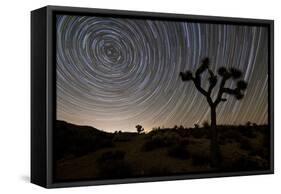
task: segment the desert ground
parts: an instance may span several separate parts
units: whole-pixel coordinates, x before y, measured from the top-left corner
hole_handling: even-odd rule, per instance
[[[61,182],[79,180],[95,180],[125,178],[140,177],[166,176],[186,174],[192,174],[214,172],[229,172],[261,170],[267,170],[269,166],[270,135],[268,126],[249,123],[237,126],[218,126],[219,136],[219,143],[221,155],[219,167],[214,168],[210,166],[210,129],[208,125],[200,127],[198,125],[193,128],[186,128],[182,126],[171,128],[155,128],[149,132],[144,133],[115,131],[115,133],[109,133],[87,126],[81,126],[75,125],[62,121],[57,121],[54,133],[54,181]]]

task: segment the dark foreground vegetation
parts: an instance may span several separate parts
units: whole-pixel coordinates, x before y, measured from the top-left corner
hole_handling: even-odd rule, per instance
[[[210,127],[206,123],[202,128],[197,125],[193,128],[178,127],[161,129],[156,128],[148,133],[137,133],[121,132],[109,133],[101,131],[92,127],[74,125],[61,121],[57,121],[54,133],[54,177],[56,181],[86,180],[89,179],[93,180],[136,177],[161,176],[215,172],[230,172],[260,170],[269,170],[270,130],[267,125],[257,125],[249,123],[242,126],[217,126],[219,136],[218,137],[219,146],[221,151],[220,161],[220,166],[213,168],[210,164]]]

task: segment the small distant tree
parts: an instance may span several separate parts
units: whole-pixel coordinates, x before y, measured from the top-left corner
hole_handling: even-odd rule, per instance
[[[217,75],[209,68],[210,64],[209,58],[204,58],[201,63],[201,64],[195,72],[190,71],[180,72],[180,76],[183,82],[193,82],[196,88],[206,99],[210,107],[211,113],[211,144],[210,148],[211,154],[211,164],[213,167],[217,167],[219,162],[220,152],[218,142],[218,136],[216,120],[216,110],[218,105],[222,102],[226,102],[227,98],[223,96],[226,94],[234,96],[237,100],[241,100],[244,96],[244,92],[247,87],[247,83],[243,80],[239,79],[242,77],[242,72],[235,68],[230,68],[220,67],[217,72]],[[202,74],[207,71],[209,76],[208,78],[209,86],[207,90],[202,87],[201,82]],[[221,77],[219,87],[215,99],[212,99],[212,94],[213,90],[218,83],[218,75]],[[230,88],[225,86],[227,81],[232,79],[236,81],[236,88]]]
[[[179,128],[180,129],[182,130],[183,128],[184,130],[184,126],[182,125],[180,125]]]
[[[199,124],[194,124],[194,128],[199,128]]]
[[[247,127],[251,126],[253,124],[249,121],[247,121],[246,124]]]
[[[178,129],[178,126],[176,125],[175,124],[174,129]]]
[[[137,125],[136,127],[137,131],[138,134],[142,133],[144,130],[144,129],[141,125]]]

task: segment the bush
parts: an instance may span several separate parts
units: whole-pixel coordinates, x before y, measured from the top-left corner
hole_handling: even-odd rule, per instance
[[[130,133],[122,133],[118,134],[114,134],[113,141],[116,142],[127,142],[132,140],[136,135],[134,132],[134,134]]]
[[[195,128],[197,129],[192,129],[191,132],[191,136],[193,136],[193,137],[198,139],[200,138],[209,137],[210,130],[209,129],[201,128]]]
[[[264,147],[261,147],[257,148],[254,149],[254,147],[249,153],[250,156],[258,156],[264,159],[269,160],[269,149],[263,148]]]
[[[243,128],[245,129],[241,130],[241,134],[246,137],[251,138],[255,138],[256,136],[255,129],[252,127],[246,127],[248,128]]]
[[[257,170],[263,168],[264,164],[264,162],[260,159],[255,157],[247,156],[241,156],[241,157],[233,162],[230,166],[231,170]]]
[[[222,130],[220,134],[221,138],[222,139],[226,139],[231,140],[235,142],[240,142],[241,139],[244,138],[241,133],[237,130],[229,129],[230,130],[223,131]]]
[[[163,147],[167,146],[166,145],[165,140],[159,136],[153,136],[153,137],[145,142],[143,146],[143,150],[148,151]]]
[[[143,150],[148,151],[149,151],[160,148],[171,146],[179,143],[181,140],[180,136],[178,134],[171,132],[159,132],[151,136],[150,137],[144,144],[143,146]]]
[[[112,151],[108,151],[103,153],[97,160],[98,165],[99,173],[98,172],[99,177],[104,178],[123,178],[132,176],[132,168],[130,164],[125,160],[125,152],[118,150],[114,150]]]
[[[250,141],[246,138],[245,137],[241,139],[240,142],[240,148],[246,150],[252,150],[252,146]]]
[[[124,159],[125,153],[124,151],[116,150],[112,150],[114,151],[109,151],[102,153],[100,157],[98,158],[98,162],[102,163],[107,161],[122,160]]]
[[[178,129],[182,130],[185,129],[183,125],[180,125]]]
[[[210,162],[210,158],[208,154],[203,152],[195,152],[191,154],[192,164],[195,166],[199,166],[208,165]]]
[[[241,152],[235,152],[234,154],[233,152],[232,158],[224,158],[224,160],[222,163],[222,167],[221,169],[225,171],[237,171],[248,170],[246,171],[253,170],[260,170],[268,168],[268,161],[264,159],[259,156],[255,156],[246,154]]]
[[[175,145],[168,149],[168,155],[175,158],[180,159],[187,159],[189,158],[189,154],[185,146],[180,144],[176,145]]]

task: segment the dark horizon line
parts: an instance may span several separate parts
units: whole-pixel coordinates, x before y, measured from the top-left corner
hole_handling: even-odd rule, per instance
[[[56,119],[56,122],[64,122],[68,124],[77,126],[78,127],[90,127],[95,129],[101,131],[108,133],[113,133],[121,131],[121,132],[137,133],[138,132],[130,131],[122,131],[123,130],[108,131],[101,129],[94,127],[96,126],[86,125],[82,125],[69,122],[64,120],[60,120]],[[182,125],[173,125],[175,126],[173,127],[163,127],[165,128],[159,127],[161,126],[151,128],[148,132],[153,131],[153,129],[157,129],[156,128],[160,130],[165,129],[175,129],[174,127],[177,126],[177,129],[180,129],[180,126],[183,126],[183,129],[196,129],[196,127],[195,126],[191,127],[186,127]],[[217,127],[228,126],[233,126],[237,127],[242,126],[247,126],[246,123],[244,124],[233,125],[231,124],[221,124],[217,125]],[[268,123],[258,124],[257,124],[254,122],[249,121],[251,124],[252,127],[254,123],[257,126],[268,126]],[[204,124],[200,124],[198,128],[207,128],[202,126]],[[138,125],[137,123],[136,125]]]

